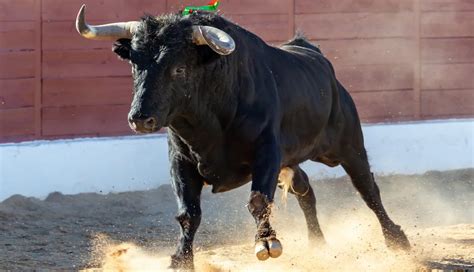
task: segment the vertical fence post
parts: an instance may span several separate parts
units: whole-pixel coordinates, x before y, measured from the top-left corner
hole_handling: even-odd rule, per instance
[[[42,134],[42,77],[42,14],[42,0],[37,0],[34,2],[35,8],[35,20],[36,24],[35,33],[35,93],[34,99],[35,129],[35,139],[41,138]]]
[[[415,52],[414,71],[414,87],[413,85],[414,97],[413,105],[414,107],[414,119],[421,119],[421,79],[422,81],[421,67],[422,63],[421,58],[421,18],[420,20],[421,15],[420,0],[414,0],[415,31],[414,35],[415,43],[414,47]]]
[[[287,39],[291,39],[295,34],[295,1],[297,0],[288,0],[289,4],[288,11],[288,34],[289,38]]]

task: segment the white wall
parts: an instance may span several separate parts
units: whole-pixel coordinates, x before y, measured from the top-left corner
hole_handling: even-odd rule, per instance
[[[83,192],[100,192],[104,193],[153,188],[169,182],[169,167],[167,155],[167,141],[165,135],[153,135],[105,138],[93,138],[51,141],[40,141],[0,145],[0,201],[14,194],[21,194],[26,196],[45,197],[49,192],[58,191],[68,194]],[[473,167],[474,153],[474,119],[429,121],[398,124],[363,125],[366,145],[373,171],[377,173],[422,173],[429,170],[444,170]],[[344,175],[340,167],[332,169],[315,163],[306,163],[302,166],[312,177]]]

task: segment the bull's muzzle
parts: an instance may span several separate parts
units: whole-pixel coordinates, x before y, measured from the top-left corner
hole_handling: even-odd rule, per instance
[[[146,118],[129,118],[129,125],[135,132],[142,133],[150,133],[155,132],[159,130],[158,122],[157,118],[153,117],[148,117]]]

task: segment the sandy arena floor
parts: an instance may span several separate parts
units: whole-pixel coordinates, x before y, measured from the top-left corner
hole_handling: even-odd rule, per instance
[[[474,269],[474,168],[443,172],[429,172],[423,175],[392,175],[376,177],[386,208],[393,219],[405,229],[414,249],[408,254],[386,250],[378,222],[355,191],[347,178],[316,180],[312,181],[317,197],[320,222],[328,243],[325,247],[313,248],[307,242],[304,218],[294,198],[290,196],[286,205],[277,196],[272,221],[285,250],[281,258],[260,262],[253,256],[254,223],[245,206],[249,190],[248,186],[226,193],[213,195],[207,187],[203,196],[203,219],[195,243],[197,271],[414,271],[427,271],[431,269]],[[16,195],[0,203],[0,270],[72,270],[100,268],[113,271],[156,271],[165,270],[177,239],[178,229],[174,217],[176,205],[170,186],[163,186],[154,190],[103,195],[95,194],[63,195],[59,193],[50,194],[44,201]]]

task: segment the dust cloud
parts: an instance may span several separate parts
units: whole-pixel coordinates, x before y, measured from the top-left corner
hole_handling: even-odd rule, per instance
[[[196,270],[205,272],[222,271],[415,271],[430,271],[434,269],[468,269],[474,266],[474,224],[472,206],[474,197],[473,178],[473,169],[447,172],[429,172],[423,175],[402,176],[398,175],[379,177],[378,181],[386,208],[394,221],[401,225],[406,232],[412,245],[412,251],[407,253],[390,251],[386,248],[379,224],[375,216],[365,205],[347,178],[317,181],[312,182],[317,195],[319,218],[327,242],[326,246],[312,246],[306,238],[306,228],[303,216],[294,199],[290,197],[287,204],[281,203],[277,195],[272,221],[284,248],[284,254],[279,258],[260,262],[253,255],[253,246],[252,239],[254,231],[252,222],[239,222],[245,215],[244,203],[240,203],[237,210],[212,209],[216,212],[205,214],[204,224],[205,236],[209,245],[204,248],[200,247],[203,242],[198,239],[196,243]],[[169,264],[170,249],[164,251],[146,250],[130,243],[117,243],[102,237],[98,252],[102,259],[101,264],[104,271],[166,271]],[[220,207],[220,202],[209,199],[204,204],[207,208]],[[228,206],[236,205],[236,196],[228,198]],[[238,190],[237,195],[243,195],[245,190]],[[210,222],[205,218],[211,216],[215,218]],[[224,195],[232,196],[232,192]],[[204,235],[198,232],[198,237]]]
[[[385,246],[379,223],[355,190],[347,177],[324,179],[313,178],[312,183],[317,199],[318,217],[327,242],[326,246],[315,246],[308,243],[304,217],[294,197],[289,195],[286,205],[280,201],[281,190],[277,191],[271,221],[283,246],[283,256],[260,263],[253,254],[253,238],[255,234],[255,224],[246,207],[250,189],[248,185],[222,194],[212,194],[207,186],[201,198],[203,218],[194,243],[196,270],[201,271],[381,271],[412,271],[422,269],[466,269],[474,267],[474,221],[473,216],[474,182],[474,168],[441,172],[434,171],[419,175],[390,175],[376,176],[385,207],[392,219],[404,229],[412,245],[411,253],[389,251]],[[177,208],[171,187],[167,185],[148,191],[113,193],[104,195],[91,193],[72,195],[53,193],[43,200],[16,195],[9,198],[0,203],[0,270],[14,271],[47,270],[140,271],[166,271],[177,242],[178,226],[174,218]]]

